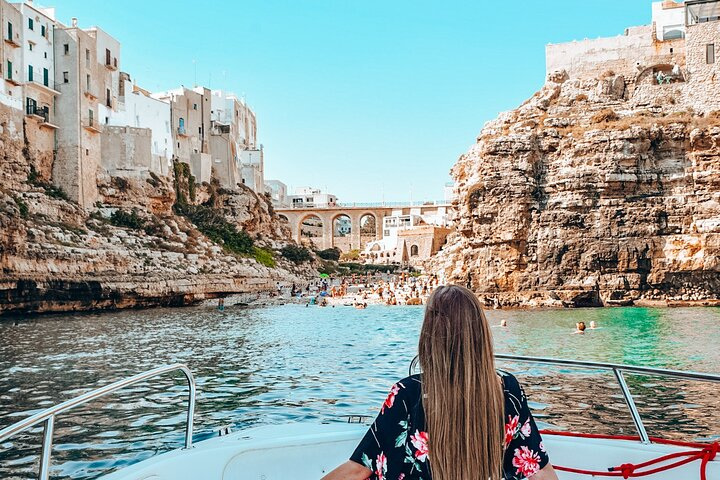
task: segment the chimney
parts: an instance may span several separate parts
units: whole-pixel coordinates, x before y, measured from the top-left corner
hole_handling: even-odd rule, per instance
[[[73,28],[77,28],[78,24],[78,20],[77,17],[73,17],[72,20],[72,26]]]

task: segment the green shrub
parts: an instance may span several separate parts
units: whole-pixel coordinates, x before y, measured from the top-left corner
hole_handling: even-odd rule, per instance
[[[342,252],[338,247],[334,247],[329,249],[328,249],[317,252],[317,255],[322,259],[326,260],[339,261]]]
[[[69,200],[67,195],[62,188],[41,180],[39,175],[34,167],[31,164],[30,169],[28,174],[27,181],[30,185],[44,189],[46,194],[52,198],[64,200]]]
[[[27,204],[22,198],[13,195],[13,199],[19,211],[21,217],[25,219],[28,218],[29,214],[29,208]]]
[[[312,260],[312,255],[310,251],[306,248],[301,246],[293,245],[288,245],[283,247],[281,251],[281,255],[294,263],[299,264],[307,262]]]
[[[245,231],[239,230],[232,224],[226,220],[223,216],[208,205],[200,205],[196,206],[176,203],[174,209],[177,214],[187,218],[206,236],[212,241],[221,245],[229,252],[242,255],[252,255],[255,253],[252,239]]]
[[[272,268],[276,267],[276,261],[275,261],[273,252],[269,250],[263,248],[255,247],[253,251],[253,257],[261,264],[267,267]]]
[[[128,228],[138,230],[144,229],[145,225],[145,221],[139,216],[137,210],[133,209],[131,212],[127,212],[121,209],[117,209],[110,217],[110,223],[117,227]]]

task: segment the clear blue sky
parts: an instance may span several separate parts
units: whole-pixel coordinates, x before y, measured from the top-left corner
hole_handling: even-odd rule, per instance
[[[514,108],[540,88],[544,80],[544,44],[621,34],[627,26],[650,23],[651,0],[450,1],[406,0],[236,0],[230,1],[56,0],[59,21],[68,22],[76,15],[82,28],[98,25],[122,42],[122,66],[142,87],[155,91],[195,83],[193,60],[197,60],[197,82],[243,94],[258,115],[259,141],[265,145],[266,178],[277,178],[294,187],[308,185],[330,190],[343,201],[379,201],[383,194],[387,201],[409,201],[411,188],[415,199],[440,199],[452,165],[473,143],[483,124],[502,111]]]

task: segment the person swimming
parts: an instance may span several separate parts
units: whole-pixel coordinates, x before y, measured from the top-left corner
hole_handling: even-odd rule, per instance
[[[576,323],[576,331],[573,333],[578,334],[584,334],[586,329],[586,325],[585,323],[581,321]]]
[[[592,329],[596,329],[598,328],[596,323],[595,321],[591,321],[590,324],[589,328]]]

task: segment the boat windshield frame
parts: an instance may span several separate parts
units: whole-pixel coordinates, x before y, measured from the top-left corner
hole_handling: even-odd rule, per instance
[[[720,383],[720,375],[690,371],[684,371],[652,367],[646,367],[600,362],[571,360],[540,357],[533,357],[504,354],[496,354],[495,359],[516,363],[541,364],[545,365],[569,367],[582,370],[600,370],[612,372],[621,389],[626,404],[629,410],[640,440],[644,444],[651,444],[652,440],[648,434],[632,394],[624,378],[625,373],[666,377],[671,378]]]
[[[181,371],[187,380],[188,390],[188,406],[184,449],[192,448],[193,423],[197,391],[193,374],[187,366],[182,364],[174,364],[160,367],[113,383],[89,392],[47,409],[0,430],[0,444],[40,423],[44,423],[43,439],[38,477],[39,480],[48,480],[53,441],[55,417],[76,407],[105,396],[129,386],[170,372]],[[495,354],[496,360],[517,363],[539,364],[568,367],[578,369],[612,371],[620,387],[636,428],[640,441],[644,444],[649,444],[653,441],[648,435],[632,394],[624,378],[624,373],[648,375],[720,383],[720,375],[714,374],[649,367],[634,366],[610,363],[512,355],[506,354]]]
[[[9,439],[39,424],[44,424],[43,438],[38,473],[38,480],[48,480],[51,461],[55,420],[56,416],[89,402],[106,396],[126,387],[172,372],[181,371],[187,380],[188,390],[188,396],[187,421],[185,435],[185,450],[192,447],[193,424],[196,398],[196,386],[192,371],[184,364],[174,364],[159,367],[125,379],[121,380],[91,391],[42,411],[12,425],[0,430],[0,444]]]

